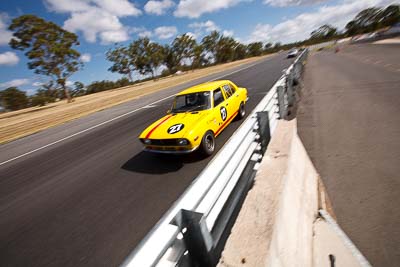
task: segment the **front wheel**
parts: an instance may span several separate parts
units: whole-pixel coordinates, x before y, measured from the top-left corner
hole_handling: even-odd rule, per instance
[[[245,116],[246,115],[245,104],[242,102],[239,107],[238,116],[239,119],[243,119]]]
[[[214,135],[212,131],[207,131],[204,135],[202,139],[201,145],[201,149],[202,153],[208,156],[212,154],[214,154],[213,153],[215,149],[215,139]]]

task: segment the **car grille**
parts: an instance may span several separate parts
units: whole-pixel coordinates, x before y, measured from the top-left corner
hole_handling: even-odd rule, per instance
[[[151,145],[160,146],[178,146],[178,139],[151,139]]]

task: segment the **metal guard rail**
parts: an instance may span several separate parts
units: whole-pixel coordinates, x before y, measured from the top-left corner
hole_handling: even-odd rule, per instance
[[[277,119],[283,119],[287,117],[290,106],[294,104],[294,87],[299,80],[309,51],[305,49],[296,59],[292,65],[288,68],[237,130],[183,194],[153,228],[136,248],[125,260],[121,266],[137,267],[156,266],[213,266],[217,263],[231,225],[250,186],[270,138],[277,124]]]

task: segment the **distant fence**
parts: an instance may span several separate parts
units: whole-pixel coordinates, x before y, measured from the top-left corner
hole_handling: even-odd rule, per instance
[[[302,51],[295,61],[284,73],[269,91],[252,112],[202,172],[149,233],[133,252],[127,257],[122,266],[140,267],[155,266],[214,266],[218,261],[220,254],[237,211],[246,195],[254,177],[258,165],[261,160],[279,119],[287,118],[290,106],[294,104],[294,87],[300,79],[308,53],[308,49]]]

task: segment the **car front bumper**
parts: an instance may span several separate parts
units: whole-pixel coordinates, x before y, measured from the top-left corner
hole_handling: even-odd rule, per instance
[[[148,152],[166,154],[187,154],[193,152],[199,148],[199,146],[193,148],[177,147],[170,147],[162,146],[164,147],[158,146],[145,146],[144,151]]]

